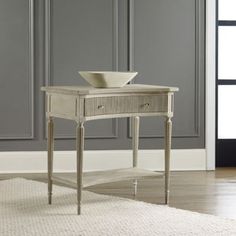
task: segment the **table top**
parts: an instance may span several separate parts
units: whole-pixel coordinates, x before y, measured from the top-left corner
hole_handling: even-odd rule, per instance
[[[125,86],[120,88],[96,88],[89,86],[52,86],[42,87],[41,90],[44,91],[51,93],[59,93],[66,94],[81,95],[102,94],[123,93],[139,93],[137,92],[144,93],[150,93],[171,92],[175,92],[179,90],[178,88],[174,87],[159,86],[155,85],[134,84],[129,84]]]

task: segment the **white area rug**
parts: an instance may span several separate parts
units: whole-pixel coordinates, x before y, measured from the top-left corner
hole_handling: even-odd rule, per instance
[[[10,180],[0,181],[0,236],[63,236],[87,235],[90,236],[103,236],[108,235],[117,236],[136,235],[134,236],[171,235],[236,235],[236,221],[226,219],[222,219],[215,216],[206,215],[177,209],[164,206],[155,205],[137,201],[108,196],[95,194],[87,191],[83,191],[83,196],[82,215],[76,216],[76,191],[72,189],[54,186],[53,204],[50,207],[47,203],[47,185],[43,183],[18,178]]]

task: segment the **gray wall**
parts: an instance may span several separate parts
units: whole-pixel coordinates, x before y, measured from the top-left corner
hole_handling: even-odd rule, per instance
[[[204,0],[98,0],[0,0],[0,112],[0,151],[19,150],[44,150],[46,146],[46,133],[44,111],[44,97],[39,88],[44,85],[73,85],[86,84],[78,74],[77,70],[134,70],[139,72],[139,76],[135,79],[133,83],[156,84],[161,85],[176,86],[180,88],[175,98],[175,112],[173,134],[173,148],[204,148],[204,30],[205,24],[204,7]],[[85,149],[128,149],[131,145],[129,119],[91,121],[86,124],[86,140]],[[155,118],[141,118],[141,141],[140,145],[142,149],[163,148],[163,120]],[[69,150],[75,148],[75,123],[64,120],[56,120],[56,150]],[[33,3],[34,12],[30,11]]]

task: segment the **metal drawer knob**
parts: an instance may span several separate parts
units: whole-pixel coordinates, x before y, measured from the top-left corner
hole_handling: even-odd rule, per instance
[[[104,109],[105,106],[103,105],[99,105],[98,108],[98,109],[102,110],[100,109]]]

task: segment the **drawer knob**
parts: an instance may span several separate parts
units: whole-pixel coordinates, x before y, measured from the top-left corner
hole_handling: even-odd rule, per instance
[[[99,104],[98,109],[104,109],[105,106],[104,105],[100,105]]]
[[[151,105],[149,103],[145,103],[144,105],[143,103],[143,107],[147,108],[148,107]]]

